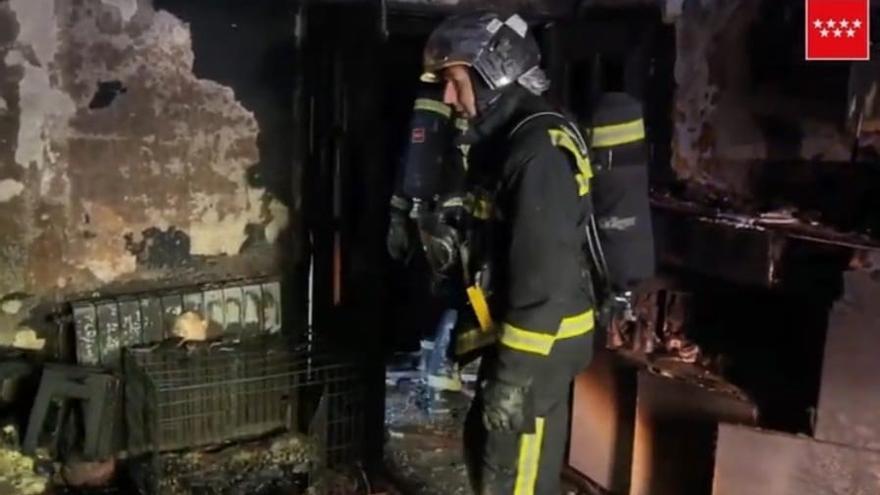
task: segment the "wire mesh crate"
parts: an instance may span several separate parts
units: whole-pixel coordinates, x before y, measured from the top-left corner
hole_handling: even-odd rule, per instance
[[[315,440],[319,451],[315,463],[320,468],[356,461],[361,453],[364,424],[362,374],[356,360],[328,351],[326,346],[313,345],[293,347],[282,337],[263,337],[241,342],[190,345],[186,347],[167,346],[135,347],[125,351],[127,437],[129,454],[135,455],[214,446],[263,436],[282,431],[304,434]]]

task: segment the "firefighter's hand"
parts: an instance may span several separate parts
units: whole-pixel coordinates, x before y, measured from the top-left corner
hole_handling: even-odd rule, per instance
[[[390,216],[389,228],[386,239],[386,246],[389,254],[394,261],[399,261],[403,260],[409,256],[411,251],[410,232],[408,228],[406,215],[401,212],[393,211]]]
[[[482,389],[483,408],[482,421],[487,430],[503,432],[531,432],[534,427],[534,416],[528,386],[513,385],[496,379],[489,379],[483,382]]]

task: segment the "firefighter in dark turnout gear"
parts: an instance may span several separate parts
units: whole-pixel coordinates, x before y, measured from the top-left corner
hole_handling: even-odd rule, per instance
[[[390,201],[389,231],[386,240],[388,251],[393,259],[401,261],[410,257],[415,246],[412,225],[442,209],[445,203],[454,203],[453,199],[461,196],[464,185],[464,171],[460,164],[451,159],[455,156],[451,153],[454,124],[451,107],[442,102],[442,93],[438,87],[426,86],[421,87],[414,102],[410,123],[408,141],[403,154],[401,166],[397,170],[394,192]]]
[[[493,192],[498,221],[492,222],[492,245],[490,309],[494,324],[489,330],[479,375],[481,383],[465,424],[465,455],[473,488],[479,494],[560,494],[559,480],[564,461],[570,403],[569,396],[572,379],[588,365],[592,355],[592,340],[595,316],[586,245],[586,227],[590,214],[590,164],[584,139],[570,119],[554,110],[540,96],[550,85],[540,67],[540,52],[523,18],[486,12],[457,15],[444,21],[430,36],[424,52],[425,80],[444,84],[444,100],[470,119],[468,129],[457,141],[468,148],[469,185],[480,184]]]
[[[422,85],[413,104],[406,143],[397,175],[395,190],[390,202],[389,228],[386,240],[389,254],[394,260],[407,262],[412,259],[417,246],[423,251],[429,267],[433,295],[443,299],[445,308],[432,335],[422,341],[422,373],[431,398],[430,402],[443,391],[460,391],[462,386],[457,366],[450,351],[453,330],[465,292],[459,279],[451,276],[458,260],[457,227],[463,214],[464,168],[458,154],[453,152],[453,135],[456,126],[464,125],[463,119],[453,119],[453,109],[442,101],[442,89],[436,85]]]

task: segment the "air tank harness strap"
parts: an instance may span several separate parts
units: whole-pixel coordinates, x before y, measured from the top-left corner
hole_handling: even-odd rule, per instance
[[[584,139],[578,130],[574,129],[570,126],[570,120],[563,115],[555,112],[538,112],[527,117],[520,121],[509,134],[510,138],[528,123],[542,117],[552,117],[567,123],[548,130],[552,144],[571,153],[575,160],[576,165],[575,178],[578,188],[578,196],[586,196],[590,191],[590,181],[593,176],[591,164],[588,153],[588,149]]]
[[[575,179],[577,183],[579,196],[586,196],[590,191],[590,180],[593,176],[590,159],[577,143],[576,137],[565,127],[561,127],[556,129],[550,129],[549,132],[552,143],[556,146],[569,152],[574,158],[577,165],[577,171],[575,174]]]

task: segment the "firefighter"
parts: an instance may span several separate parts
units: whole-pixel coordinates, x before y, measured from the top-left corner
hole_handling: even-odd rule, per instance
[[[461,285],[457,275],[458,246],[456,242],[456,227],[463,215],[464,173],[463,164],[452,150],[453,134],[464,122],[452,118],[452,108],[442,102],[442,89],[434,85],[421,85],[415,100],[405,149],[394,192],[390,202],[389,230],[386,238],[387,248],[392,259],[402,262],[410,261],[418,245],[425,251],[431,272],[433,293],[443,301],[444,309],[430,338],[422,340],[422,369],[432,405],[442,392],[459,392],[462,388],[458,369],[451,352],[452,331],[458,320],[458,302],[463,299]]]
[[[388,251],[392,258],[398,261],[408,260],[414,253],[416,245],[412,226],[427,218],[434,207],[454,196],[456,191],[462,189],[463,175],[448,158],[452,139],[452,108],[442,102],[442,94],[438,88],[422,85],[414,102],[407,143],[402,161],[402,166],[398,168],[395,189],[390,202],[390,221],[386,241]],[[428,261],[442,260],[442,256],[433,256]],[[451,260],[444,260],[443,265],[449,264]],[[444,268],[438,265],[437,270]]]
[[[484,11],[451,16],[431,33],[424,51],[424,81],[442,85],[445,101],[470,120],[467,130],[457,138],[457,145],[468,147],[468,185],[478,184],[493,192],[492,201],[490,284],[488,299],[492,327],[480,330],[484,347],[479,373],[479,386],[464,426],[465,457],[473,489],[479,494],[558,494],[565,453],[571,382],[591,361],[595,314],[586,244],[587,224],[591,216],[590,192],[592,172],[584,139],[570,118],[551,107],[541,96],[550,85],[540,66],[540,52],[526,22],[519,16]]]

